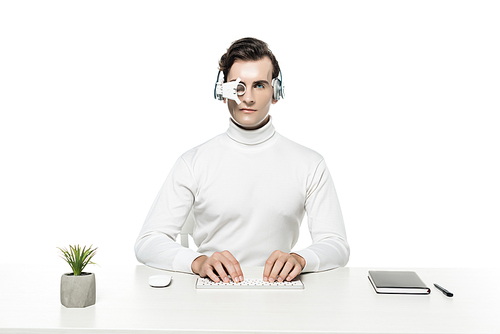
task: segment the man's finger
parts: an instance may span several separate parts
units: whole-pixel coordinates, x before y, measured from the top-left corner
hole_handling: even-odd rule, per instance
[[[281,270],[278,277],[277,278],[278,281],[281,282],[285,281],[289,274],[293,269],[297,263],[296,264],[297,261],[291,257],[290,257],[285,264]]]
[[[268,281],[273,267],[274,267],[274,264],[278,256],[278,254],[275,250],[266,261],[263,274],[263,279],[264,281]]]
[[[220,280],[218,276],[210,269],[209,268],[206,272],[206,274],[210,279],[216,283],[218,283]]]
[[[273,267],[270,274],[268,278],[270,282],[274,282],[277,278],[279,274],[283,268],[284,264],[283,259],[280,257],[278,257],[274,263]]]
[[[222,255],[227,258],[230,262],[232,266],[225,266],[234,282],[238,282],[243,281],[243,273],[240,266],[239,262],[236,259],[229,251],[226,250],[222,252]]]
[[[290,281],[296,277],[302,272],[302,268],[300,264],[297,264],[289,274],[287,278],[285,279],[288,281]]]
[[[230,280],[226,271],[226,269],[224,265],[223,266],[223,262],[218,259],[214,259],[213,265],[212,265],[219,276],[223,282],[228,283]]]

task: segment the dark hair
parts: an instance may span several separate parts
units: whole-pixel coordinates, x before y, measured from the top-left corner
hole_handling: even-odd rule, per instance
[[[272,79],[279,77],[280,70],[278,62],[266,43],[255,38],[246,37],[233,42],[224,55],[223,54],[219,61],[219,70],[223,72],[225,83],[227,80],[228,74],[230,69],[236,60],[257,61],[267,56],[271,60],[273,68]]]

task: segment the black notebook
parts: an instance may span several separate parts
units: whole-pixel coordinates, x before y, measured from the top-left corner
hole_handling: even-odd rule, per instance
[[[431,290],[426,285],[415,272],[411,271],[369,271],[369,275],[368,277],[374,288],[377,293],[390,294],[429,294]]]

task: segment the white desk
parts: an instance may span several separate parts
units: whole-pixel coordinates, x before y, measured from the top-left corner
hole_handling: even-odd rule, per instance
[[[97,301],[95,305],[84,309],[68,309],[60,304],[59,297],[60,272],[41,267],[34,271],[22,266],[0,265],[0,333],[177,333],[301,333],[500,333],[500,274],[499,270],[455,269],[424,269],[412,268],[432,290],[432,294],[423,296],[379,295],[375,293],[367,277],[367,270],[380,268],[342,268],[321,273],[301,275],[305,290],[198,290],[194,288],[196,276],[172,272],[173,280],[169,287],[160,289],[148,287],[148,277],[161,271],[143,266],[106,268],[92,266],[97,282]],[[456,295],[449,299],[431,285],[435,282],[447,288]],[[262,268],[244,268],[246,277],[261,277]]]

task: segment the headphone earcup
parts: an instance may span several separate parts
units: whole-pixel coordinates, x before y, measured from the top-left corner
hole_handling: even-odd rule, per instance
[[[281,90],[281,80],[277,78],[274,78],[273,81],[273,98],[274,100],[278,100],[282,97]]]
[[[222,101],[223,99],[221,86],[224,80],[224,75],[221,71],[219,71],[217,77],[217,78],[214,89],[214,98],[217,100]],[[221,73],[222,73],[222,76],[220,77]],[[219,81],[219,77],[220,79]]]

